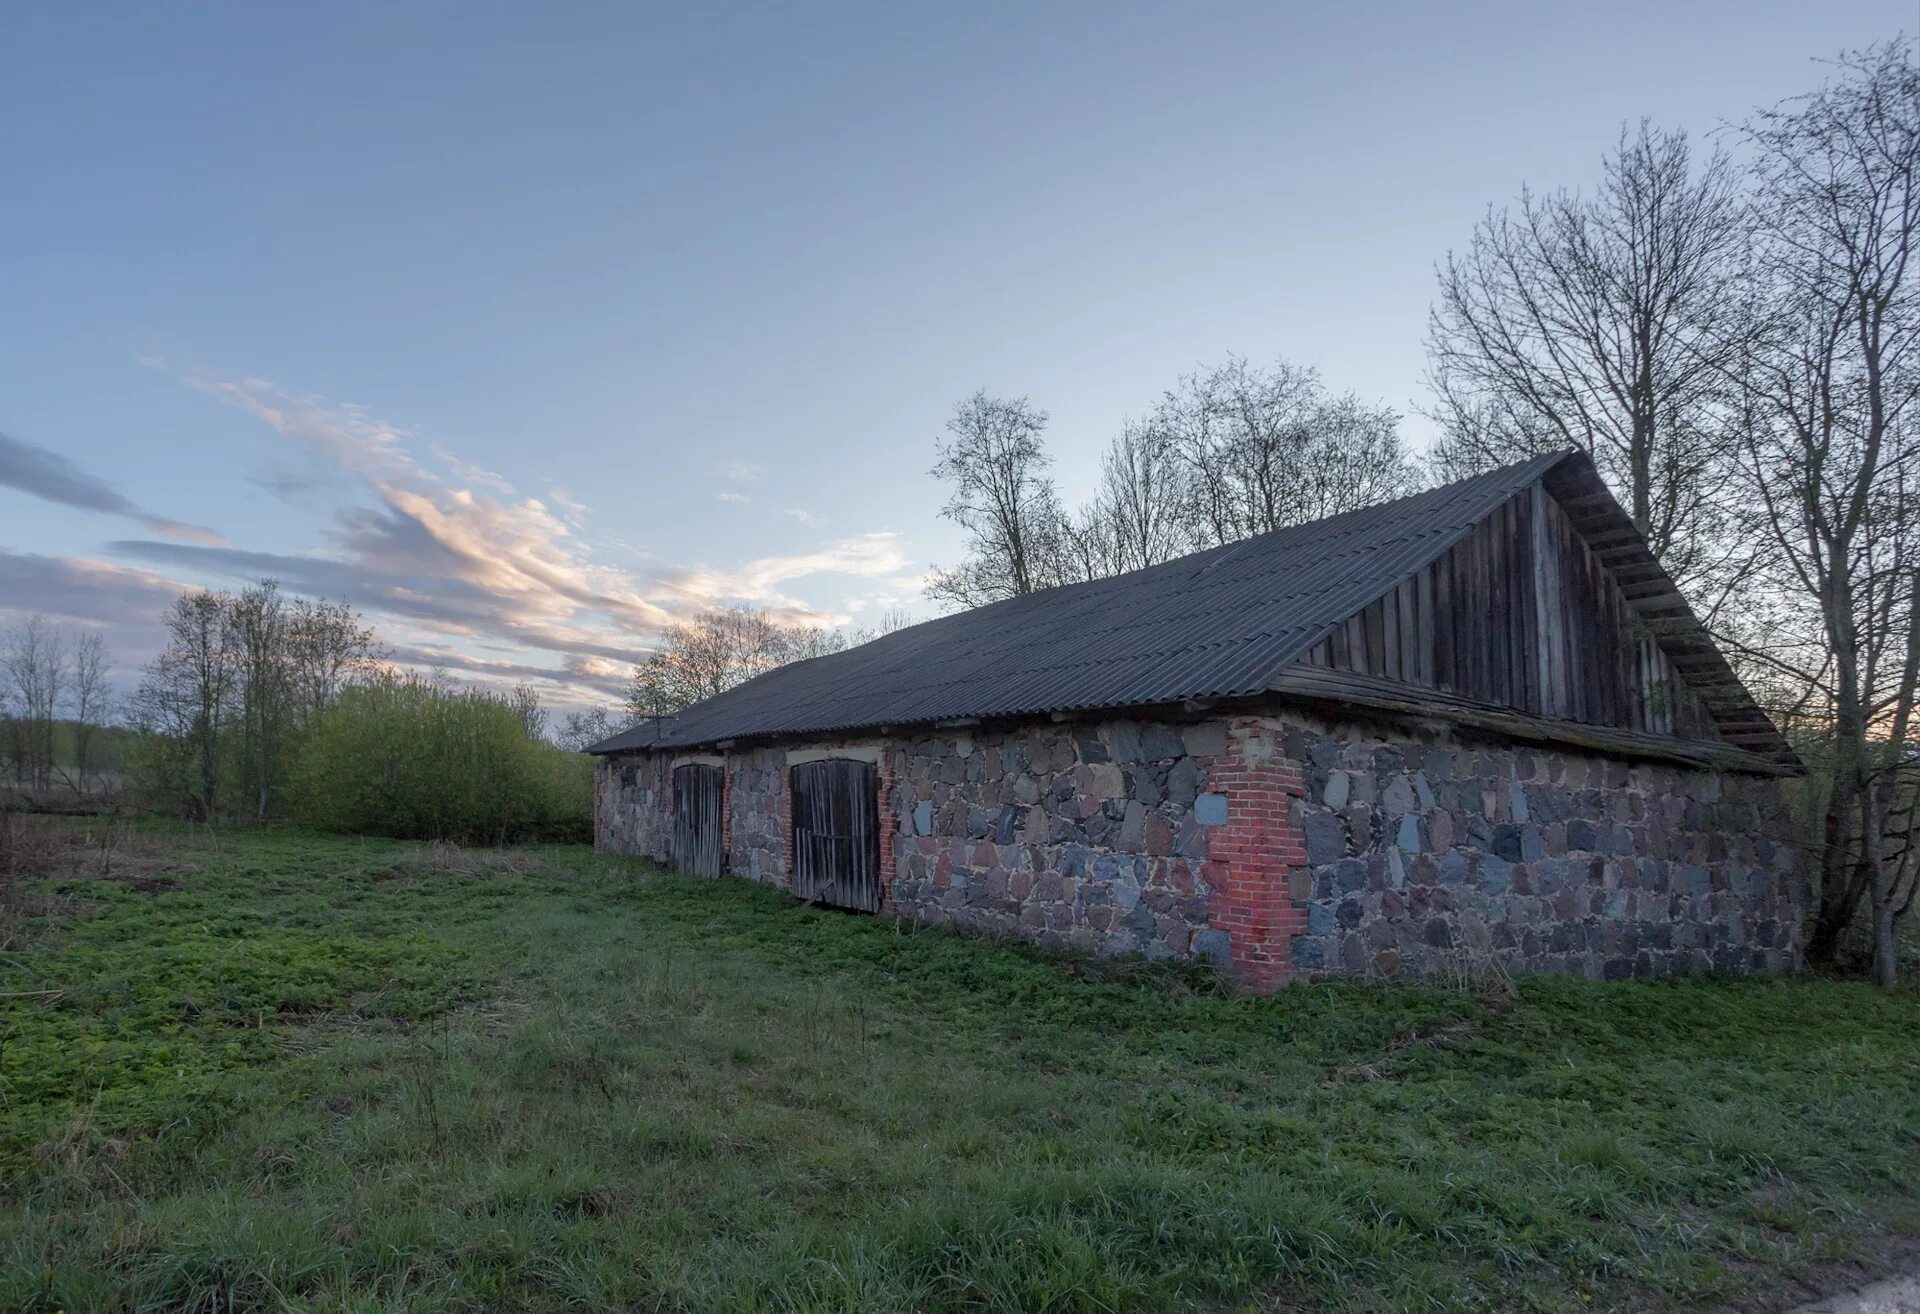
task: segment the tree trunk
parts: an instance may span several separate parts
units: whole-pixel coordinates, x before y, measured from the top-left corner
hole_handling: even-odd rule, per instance
[[[1809,962],[1831,966],[1837,959],[1840,938],[1856,915],[1861,889],[1855,878],[1856,866],[1849,858],[1854,802],[1853,775],[1844,762],[1836,762],[1824,822],[1824,842],[1820,858],[1819,903],[1815,924],[1805,949]]]
[[[215,783],[215,767],[213,729],[209,721],[203,723],[200,738],[201,807],[203,820],[212,822],[214,813]]]
[[[1884,860],[1884,814],[1879,791],[1870,788],[1864,792],[1863,844],[1870,888],[1873,935],[1873,972],[1876,983],[1884,987],[1893,987],[1897,980],[1897,945],[1890,873]]]

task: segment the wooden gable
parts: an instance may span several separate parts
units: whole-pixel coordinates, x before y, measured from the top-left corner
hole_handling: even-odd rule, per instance
[[[1322,637],[1275,683],[1278,690],[1315,697],[1454,714],[1501,728],[1500,711],[1520,714],[1505,727],[1544,730],[1597,747],[1679,751],[1674,756],[1788,768],[1792,755],[1708,642],[1713,662],[1701,662],[1697,622],[1678,604],[1693,629],[1682,634],[1672,620],[1678,595],[1655,563],[1660,589],[1643,568],[1623,584],[1618,545],[1611,563],[1562,499],[1568,492],[1539,481],[1505,502],[1446,551]]]

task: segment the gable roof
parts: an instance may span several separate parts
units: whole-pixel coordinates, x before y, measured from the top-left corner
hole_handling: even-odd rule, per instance
[[[1632,530],[1583,454],[1559,451],[1404,498],[1269,533],[1105,579],[1052,588],[901,629],[849,650],[780,667],[661,721],[647,720],[587,751],[688,747],[737,738],[825,733],[953,720],[1018,717],[1260,694],[1325,634],[1452,547],[1501,504],[1555,473],[1582,497],[1591,483]],[[1731,713],[1751,712],[1773,731],[1689,611],[1690,627],[1674,631],[1703,673],[1713,660],[1739,696],[1721,701]],[[1577,507],[1590,523],[1617,528],[1602,509],[1583,501]],[[1635,530],[1643,563],[1654,560]]]

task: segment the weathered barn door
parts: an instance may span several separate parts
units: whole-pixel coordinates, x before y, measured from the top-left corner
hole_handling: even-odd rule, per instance
[[[695,875],[718,876],[722,869],[722,845],[724,773],[722,767],[706,764],[685,764],[673,771],[674,823],[672,845],[673,866],[679,871]]]
[[[864,911],[878,911],[881,901],[876,767],[870,763],[836,759],[795,764],[790,773],[796,894],[803,899]]]

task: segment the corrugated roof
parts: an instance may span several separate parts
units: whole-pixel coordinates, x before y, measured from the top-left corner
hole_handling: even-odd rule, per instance
[[[1258,694],[1324,634],[1446,550],[1501,504],[1576,455],[1558,452],[1373,507],[1277,531],[1110,578],[1049,589],[905,628],[846,651],[784,666],[686,709],[660,727],[650,720],[590,748],[598,754],[644,747],[686,747],[745,737],[824,733],[965,718],[1007,717]]]

